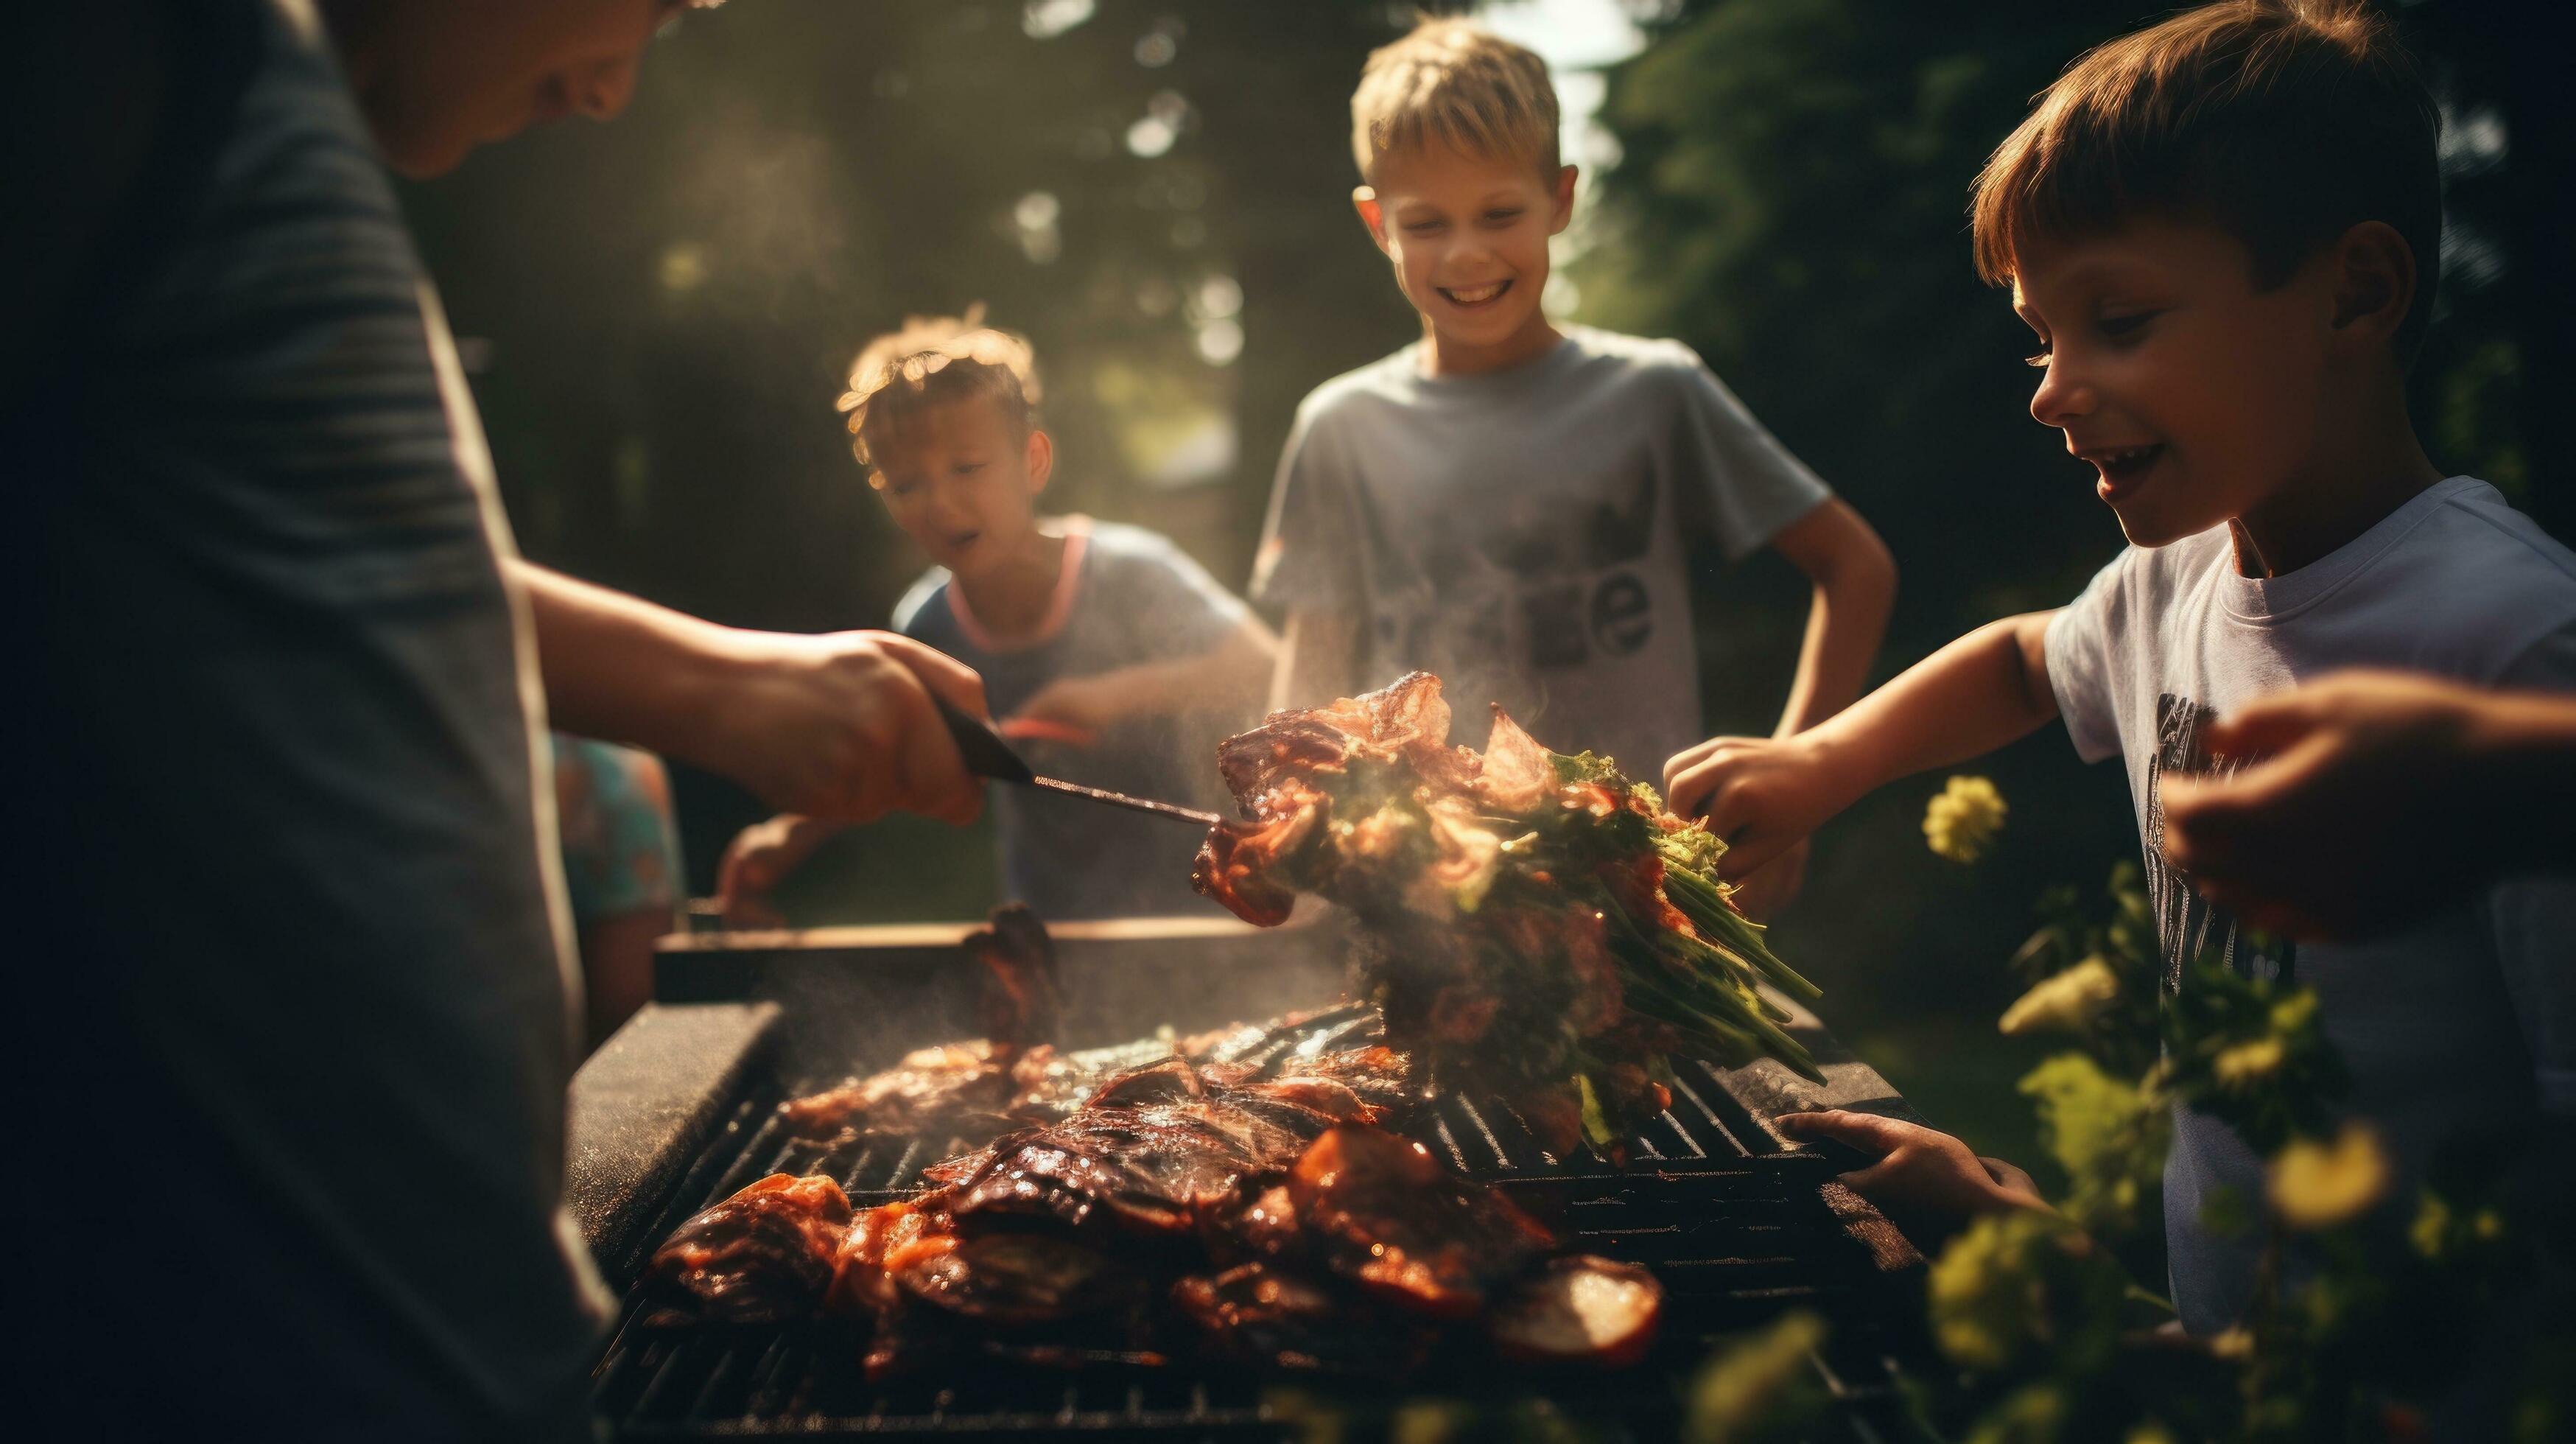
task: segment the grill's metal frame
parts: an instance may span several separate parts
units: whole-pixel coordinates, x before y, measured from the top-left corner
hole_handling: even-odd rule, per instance
[[[1902,1361],[1921,1358],[1919,1256],[1875,1213],[1831,1180],[1840,1165],[1786,1141],[1769,1123],[1781,1111],[1821,1104],[1906,1112],[1886,1082],[1846,1053],[1803,1009],[1791,1025],[1826,1064],[1830,1083],[1820,1090],[1771,1063],[1733,1070],[1695,1061],[1682,1067],[1672,1110],[1643,1129],[1624,1172],[1589,1157],[1551,1159],[1508,1108],[1445,1096],[1417,1122],[1416,1134],[1464,1172],[1499,1183],[1559,1226],[1570,1247],[1648,1263],[1670,1293],[1666,1338],[1654,1363],[1619,1379],[1543,1378],[1531,1398],[1645,1439],[1671,1427],[1671,1377],[1731,1335],[1803,1306],[1824,1314],[1833,1329],[1810,1369],[1834,1404],[1817,1437],[1872,1440],[1913,1437],[1897,1381]],[[1288,1431],[1295,1408],[1261,1379],[1189,1365],[1137,1370],[1104,1360],[1068,1375],[973,1363],[956,1375],[866,1386],[856,1366],[863,1334],[834,1322],[769,1328],[651,1327],[632,1298],[595,1375],[595,1402],[620,1438],[705,1438],[757,1433],[819,1438],[952,1436],[980,1431],[1022,1437],[1278,1438]],[[613,1282],[630,1287],[651,1247],[689,1214],[768,1172],[829,1172],[861,1207],[903,1196],[945,1148],[922,1139],[904,1145],[820,1144],[789,1137],[775,1119],[777,1099],[887,1061],[869,1048],[835,1057],[810,1031],[754,1045],[725,1075],[739,1085],[681,1152],[682,1168],[644,1217],[633,1209],[602,1261]],[[679,940],[663,955],[660,992],[687,997],[811,997],[832,978],[871,974],[912,987],[965,930],[894,929],[890,947],[844,929],[832,935]],[[1310,1040],[1313,1048],[1355,1046],[1376,1020],[1357,1010],[1318,1018],[1241,1054],[1254,1063]],[[1074,942],[1123,953],[1209,947],[1204,924],[1122,939],[1115,924]],[[1324,1396],[1382,1420],[1402,1391],[1330,1381]],[[1492,1399],[1496,1381],[1447,1376],[1422,1379],[1423,1390]],[[1217,933],[1215,953],[1253,948],[1261,946]],[[1133,1062],[1162,1051],[1151,1041],[1127,1048]],[[582,1088],[575,1087],[575,1133],[583,1132]]]

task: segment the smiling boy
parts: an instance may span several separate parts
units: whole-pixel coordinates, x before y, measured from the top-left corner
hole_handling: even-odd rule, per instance
[[[1702,735],[1685,539],[1706,534],[1734,559],[1767,545],[1789,557],[1816,585],[1805,647],[1779,727],[1784,734],[1812,725],[1856,697],[1893,602],[1894,566],[1869,526],[1769,435],[1686,346],[1552,324],[1542,306],[1551,239],[1570,221],[1577,170],[1559,163],[1557,103],[1540,57],[1462,21],[1433,19],[1371,56],[1352,102],[1358,214],[1422,322],[1422,340],[1319,388],[1302,404],[1282,459],[1255,582],[1257,597],[1286,611],[1288,644],[1272,694],[1274,706],[1309,705],[1418,668],[1441,674],[1458,698],[1498,701],[1551,744],[1608,753],[1642,772]],[[1794,858],[1747,900],[1759,911],[1795,888]]]
[[[2433,104],[2383,24],[2351,4],[2233,0],[2179,16],[2087,54],[2053,86],[1979,176],[1973,211],[1977,261],[2040,338],[2034,419],[2060,430],[2132,544],[2067,608],[2001,620],[1950,645],[1825,725],[1784,742],[1721,738],[1675,760],[1666,781],[1676,812],[1701,813],[1734,844],[1725,865],[1752,868],[1883,782],[1978,755],[2061,717],[2082,756],[2125,760],[2170,989],[2199,955],[2316,987],[2326,1031],[2352,1065],[2351,1112],[2374,1123],[2410,1178],[2445,1144],[2478,1131],[2517,1136],[2539,1111],[2576,1112],[2576,882],[2510,880],[2366,943],[2261,951],[2167,863],[2161,778],[2214,767],[2204,730],[2215,716],[2334,668],[2402,665],[2485,687],[2576,688],[2576,560],[2480,480],[2443,476],[2417,442],[2404,407],[2403,375],[2429,317],[2441,227]],[[2261,1162],[2220,1122],[2179,1110],[2165,1182],[2174,1297],[2191,1332],[2210,1334],[2239,1317],[2256,1280],[2254,1243],[2204,1228],[2202,1213],[2225,1193],[2259,1197]],[[2408,857],[2380,858],[2385,889],[2407,887]]]

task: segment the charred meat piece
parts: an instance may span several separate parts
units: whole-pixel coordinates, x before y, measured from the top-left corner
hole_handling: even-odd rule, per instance
[[[1341,1125],[1322,1136],[1299,1160],[1286,1185],[1307,1235],[1328,1266],[1357,1282],[1373,1296],[1408,1312],[1444,1319],[1468,1318],[1484,1306],[1493,1286],[1526,1268],[1555,1245],[1551,1234],[1498,1190],[1449,1174],[1419,1144],[1379,1130]]]
[[[848,1129],[887,1133],[927,1133],[974,1116],[999,1120],[1014,1100],[1015,1084],[1010,1070],[986,1041],[931,1046],[906,1055],[896,1067],[820,1093],[783,1102],[779,1110],[790,1129],[805,1137],[823,1137]]]
[[[1028,1327],[1092,1313],[1135,1298],[1142,1276],[1086,1244],[1051,1233],[1003,1232],[977,1235],[933,1235],[905,1249],[890,1270],[895,1284],[910,1298],[952,1314],[1000,1328]]]
[[[1189,1232],[1201,1208],[1232,1195],[1257,1167],[1256,1157],[1235,1134],[1217,1124],[1195,1105],[1088,1109],[1066,1122],[1006,1138],[943,1195],[945,1206],[962,1220],[993,1217],[1047,1217],[1069,1229],[1098,1224],[1135,1234],[1174,1235]]]
[[[803,1136],[822,1137],[849,1129],[871,1132],[989,1137],[1008,1127],[1011,1116],[1029,1116],[1070,1107],[1071,1083],[1052,1051],[1062,1008],[1051,941],[1036,916],[1015,903],[994,912],[990,925],[967,936],[962,944],[978,966],[978,1011],[984,1038],[915,1050],[891,1069],[781,1105],[787,1126]]]
[[[1122,1071],[1101,1081],[1086,1100],[1090,1108],[1133,1107],[1195,1099],[1204,1095],[1207,1087],[1196,1066],[1183,1057],[1175,1056]]]
[[[894,1308],[900,1299],[889,1270],[889,1259],[902,1260],[907,1250],[933,1234],[945,1232],[949,1222],[944,1216],[909,1202],[895,1202],[862,1212],[854,1218],[835,1255],[831,1281],[823,1302],[826,1311],[859,1317],[880,1317]]]
[[[1243,1201],[1230,1201],[1203,1213],[1201,1237],[1210,1254],[1219,1263],[1278,1261],[1296,1256],[1302,1251],[1303,1235],[1297,1208],[1284,1184],[1271,1186]]]
[[[1399,1378],[1420,1364],[1432,1339],[1430,1332],[1417,1323],[1393,1318],[1326,1285],[1267,1263],[1253,1262],[1217,1274],[1183,1277],[1171,1289],[1171,1303],[1199,1335],[1204,1352],[1239,1363],[1290,1369],[1325,1369]]]
[[[979,1019],[984,1035],[1003,1055],[1057,1042],[1062,1008],[1056,961],[1049,937],[1036,915],[1023,904],[1011,903],[993,912],[988,927],[967,936],[962,943],[980,964]]]
[[[1310,1076],[1293,1076],[1251,1085],[1242,1091],[1252,1095],[1295,1105],[1335,1122],[1376,1123],[1385,1111],[1366,1102],[1349,1086],[1333,1079]]]
[[[1349,1087],[1363,1102],[1383,1110],[1396,1111],[1415,1101],[1412,1089],[1413,1061],[1404,1054],[1384,1045],[1324,1053],[1310,1060],[1298,1060],[1293,1066],[1296,1076],[1329,1079]]]
[[[1651,1274],[1641,1268],[1588,1254],[1552,1259],[1541,1272],[1517,1286],[1488,1316],[1488,1330],[1502,1356],[1519,1362],[1621,1368],[1640,1362],[1650,1347],[1660,1321],[1663,1291]]]
[[[943,1198],[944,1205],[961,1219],[1016,1217],[1057,1222],[1069,1229],[1084,1226],[1098,1210],[1115,1209],[1131,1191],[1125,1171],[1099,1154],[1072,1147],[1039,1133],[998,1144],[988,1162],[967,1180],[952,1188]],[[1150,1232],[1163,1216],[1147,1209],[1135,1209]]]
[[[1246,823],[1224,822],[1212,828],[1193,864],[1192,880],[1195,890],[1257,926],[1276,926],[1287,921],[1295,906],[1295,868],[1324,830],[1331,799],[1313,787],[1292,780],[1264,796],[1259,821]]]
[[[828,1178],[773,1174],[688,1219],[655,1253],[646,1271],[657,1287],[683,1295],[707,1318],[734,1323],[770,1322],[811,1313],[833,1279],[835,1255],[852,1220],[852,1209],[838,1184]]]

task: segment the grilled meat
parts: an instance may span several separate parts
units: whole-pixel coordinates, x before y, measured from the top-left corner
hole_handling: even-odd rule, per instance
[[[1425,1149],[1376,1125],[1405,1096],[1406,1057],[1382,1045],[1248,1065],[1170,1057],[1098,1079],[1077,1076],[1042,1050],[1021,1056],[1017,1081],[987,1047],[959,1045],[915,1053],[902,1068],[795,1105],[821,1128],[955,1121],[964,1098],[1004,1130],[989,1144],[929,1168],[922,1194],[855,1214],[832,1179],[770,1176],[688,1221],[651,1260],[656,1286],[706,1318],[747,1324],[829,1313],[872,1323],[864,1365],[873,1380],[943,1361],[1008,1360],[1024,1364],[1157,1363],[1176,1338],[1208,1357],[1260,1367],[1404,1376],[1463,1320],[1484,1315],[1496,1346],[1526,1360],[1630,1361],[1651,1337],[1658,1295],[1643,1274],[1595,1259],[1539,1268],[1555,1245],[1549,1233],[1497,1190],[1444,1172]],[[1033,1066],[1061,1116],[1007,1120],[1030,1099]],[[995,1097],[995,1077],[1017,1096]]]
[[[1714,867],[1725,845],[1702,827],[1667,814],[1651,789],[1632,785],[1607,758],[1552,754],[1497,708],[1484,752],[1447,743],[1451,714],[1436,678],[1417,672],[1376,693],[1280,714],[1220,747],[1219,766],[1246,819],[1213,827],[1192,874],[1199,889],[1257,925],[1283,922],[1298,891],[1320,891],[1360,923],[1359,982],[1384,1015],[1388,1039],[1428,1073],[1512,1096],[1549,1088],[1565,1096],[1586,1142],[1615,1160],[1635,1129],[1664,1106],[1669,1053],[1685,1046],[1737,1065],[1767,1055],[1820,1079],[1803,1045],[1779,1027],[1791,1014],[1758,991],[1763,983],[1812,1000],[1816,991],[1771,953],[1759,928],[1736,911]]]
[[[823,1303],[827,1312],[861,1316],[883,1315],[898,1302],[889,1261],[903,1262],[910,1247],[935,1231],[945,1231],[945,1216],[909,1202],[895,1202],[862,1212],[854,1218],[834,1256],[832,1278]]]
[[[978,1013],[984,1035],[1006,1056],[1058,1041],[1062,1009],[1057,966],[1050,939],[1037,916],[1023,904],[1010,903],[993,912],[988,927],[966,936],[962,944],[981,966]]]
[[[1199,1335],[1203,1352],[1237,1363],[1301,1370],[1328,1369],[1398,1378],[1419,1365],[1436,1339],[1436,1332],[1417,1321],[1400,1318],[1348,1297],[1323,1282],[1256,1261],[1217,1274],[1185,1276],[1172,1287],[1169,1300]]]
[[[904,1249],[890,1276],[906,1296],[958,1316],[997,1327],[1014,1328],[1056,1322],[1134,1300],[1142,1287],[1142,1275],[1086,1244],[1048,1232],[1006,1232],[975,1235],[933,1234]]]
[[[1420,1144],[1379,1130],[1342,1125],[1323,1136],[1299,1159],[1286,1185],[1307,1237],[1327,1265],[1391,1306],[1435,1318],[1460,1320],[1482,1309],[1492,1288],[1529,1266],[1556,1245],[1552,1235],[1498,1190],[1446,1173]]]
[[[988,1042],[980,1041],[936,1045],[907,1054],[896,1067],[864,1078],[854,1078],[831,1090],[783,1102],[779,1109],[791,1129],[807,1137],[825,1137],[845,1130],[905,1134],[936,1133],[973,1118],[1002,1120],[1016,1093],[1012,1072]]]
[[[646,1270],[657,1287],[682,1297],[707,1318],[734,1323],[769,1322],[812,1313],[834,1276],[835,1255],[853,1215],[844,1193],[832,1179],[773,1174],[688,1219],[656,1252]]]
[[[1041,1117],[1069,1106],[1070,1079],[1052,1049],[1060,1026],[1061,1002],[1053,949],[1041,922],[1024,905],[1012,904],[995,911],[988,927],[968,935],[962,943],[978,964],[978,1013],[985,1032],[981,1039],[916,1049],[891,1069],[780,1105],[789,1127],[805,1136],[826,1137],[845,1131],[988,1139],[1012,1126],[1013,1120]]]
[[[1587,1254],[1553,1258],[1538,1274],[1520,1283],[1487,1317],[1487,1330],[1503,1357],[1524,1363],[1577,1364],[1608,1368],[1627,1367],[1644,1358],[1660,1323],[1663,1293],[1660,1284],[1644,1269]]]

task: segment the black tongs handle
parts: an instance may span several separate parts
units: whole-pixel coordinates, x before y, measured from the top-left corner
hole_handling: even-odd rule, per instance
[[[957,745],[966,768],[971,775],[1022,785],[1035,785],[1035,772],[990,725],[933,692],[932,699]]]
[[[933,700],[958,747],[967,772],[980,777],[1053,792],[1202,827],[1215,826],[1222,820],[1214,813],[1039,776],[992,727],[933,693]]]

